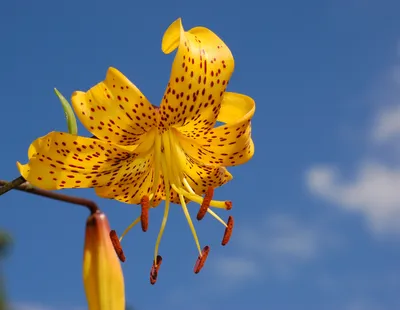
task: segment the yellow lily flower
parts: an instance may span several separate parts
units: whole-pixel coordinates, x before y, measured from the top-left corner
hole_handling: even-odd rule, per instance
[[[120,263],[114,249],[113,245],[109,236],[110,230],[108,220],[104,214],[99,211],[89,216],[86,226],[84,253],[83,276],[84,284],[89,310],[125,310],[125,305],[124,280]]]
[[[207,212],[226,227],[222,245],[228,242],[233,226],[233,217],[226,223],[210,208],[231,209],[231,201],[212,200],[213,190],[231,180],[232,176],[225,167],[243,164],[253,157],[254,146],[251,136],[251,119],[255,110],[255,102],[245,95],[225,91],[234,68],[234,59],[229,49],[219,37],[207,28],[197,27],[185,32],[179,18],[167,29],[162,40],[162,51],[167,54],[177,49],[169,81],[160,107],[153,106],[133,83],[115,68],[109,68],[105,79],[86,92],[77,91],[72,96],[71,102],[78,117],[83,124],[97,139],[82,137],[60,132],[52,132],[34,141],[28,151],[29,163],[24,165],[18,164],[21,175],[34,186],[50,190],[66,188],[93,188],[100,197],[115,199],[130,204],[142,204],[142,214],[125,230],[120,239],[136,224],[141,222],[143,231],[147,230],[149,208],[157,207],[161,200],[165,200],[164,216],[156,243],[154,256],[153,275],[157,273],[161,259],[158,255],[158,248],[167,221],[170,202],[180,204],[194,237],[200,255],[194,271],[199,272],[209,251],[208,246],[202,250],[187,207],[187,202],[192,201],[202,205],[197,216],[199,221]],[[216,127],[217,122],[223,124]]]

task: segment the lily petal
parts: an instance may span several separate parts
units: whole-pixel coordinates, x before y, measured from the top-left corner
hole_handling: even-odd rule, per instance
[[[146,195],[149,196],[151,192],[154,178],[153,175],[153,154],[149,153],[146,157],[140,157],[124,163],[124,167],[120,171],[112,185],[107,184],[95,187],[96,194],[101,197],[114,199],[123,202],[131,204],[139,204],[142,197]]]
[[[254,144],[251,138],[251,119],[255,111],[255,103],[253,99],[245,95],[228,92],[224,95],[218,120],[225,124],[212,129],[206,133],[198,134],[195,141],[191,136],[181,132],[179,136],[180,143],[185,152],[196,160],[206,164],[222,166],[232,166],[242,164],[251,159],[254,153]]]
[[[201,194],[205,194],[209,187],[215,188],[223,185],[230,181],[233,177],[226,168],[204,164],[195,160],[188,155],[184,171],[187,180],[194,192]]]
[[[157,115],[156,110],[136,86],[127,79],[121,72],[116,69],[111,67],[108,71],[105,80],[99,83],[86,92],[77,91],[73,93],[71,100],[74,109],[78,117],[84,126],[94,135],[100,139],[122,145],[131,145],[138,144],[145,139],[145,134],[149,132],[151,128],[155,127]]]
[[[185,153],[183,149],[175,141],[173,154],[174,156],[174,162],[178,164],[177,166],[180,167],[182,173],[179,178],[182,183],[184,179],[188,182],[192,190],[198,195],[204,194],[210,187],[215,188],[221,186],[229,181],[233,178],[226,168],[215,165],[209,165],[197,160]],[[171,193],[170,199],[172,202],[180,204],[179,195],[173,190]],[[165,199],[165,194],[163,191],[163,196]]]
[[[160,107],[161,119],[159,127],[163,130],[171,126],[180,127],[182,131],[189,135],[193,132],[203,132],[214,126],[220,109],[221,101],[231,75],[234,69],[234,59],[229,49],[219,37],[207,28],[197,27],[185,32],[179,18],[165,32],[162,43],[162,50],[167,54],[178,48],[172,67],[170,79]]]
[[[31,145],[28,152],[29,162],[24,165],[17,163],[19,171],[23,177],[33,185],[43,189],[52,190],[64,188],[87,188],[108,185],[106,186],[114,185],[122,180],[116,178],[122,174],[126,173],[139,178],[147,172],[148,168],[144,163],[149,159],[142,158],[142,154],[134,153],[127,147],[123,147],[111,144],[100,140],[82,137],[60,132],[52,132],[34,141]]]

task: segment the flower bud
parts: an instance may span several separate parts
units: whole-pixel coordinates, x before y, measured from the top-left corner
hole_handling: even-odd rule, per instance
[[[110,237],[110,229],[108,221],[104,213],[98,211],[88,217],[86,224],[86,228],[83,265],[83,276],[84,284],[89,310],[125,310],[125,303],[124,280],[121,266],[112,244]]]

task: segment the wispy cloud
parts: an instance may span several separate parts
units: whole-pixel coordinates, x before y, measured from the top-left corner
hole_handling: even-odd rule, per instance
[[[52,307],[44,305],[40,303],[30,302],[15,302],[11,304],[10,310],[57,310],[83,310],[86,308],[80,307],[61,307],[63,308],[56,307]]]
[[[291,215],[285,214],[267,214],[258,222],[251,225],[240,227],[235,231],[236,246],[237,252],[229,257],[221,257],[218,259],[214,259],[212,264],[217,277],[228,279],[229,287],[239,284],[244,285],[250,281],[256,280],[266,276],[270,277],[274,277],[282,280],[292,276],[295,271],[301,264],[305,264],[311,262],[315,259],[328,248],[333,246],[337,241],[327,230],[317,223],[301,220]]]
[[[213,268],[218,276],[227,280],[226,283],[229,283],[230,285],[234,285],[238,283],[242,283],[245,279],[246,280],[252,279],[257,276],[258,272],[258,263],[252,259],[239,256],[234,256],[227,259],[220,257],[213,261]]]
[[[291,215],[281,214],[274,214],[272,215],[266,215],[264,219],[260,222],[258,226],[245,227],[238,237],[243,248],[259,255],[267,259],[280,261],[285,260],[308,260],[314,258],[317,253],[319,245],[319,233],[316,228],[305,224]]]
[[[384,143],[394,143],[394,138],[399,142],[400,134],[400,65],[394,65],[389,69],[387,74],[382,78],[382,82],[378,85],[373,93],[373,100],[378,107],[375,118],[374,119],[369,134],[373,142]]]
[[[332,166],[314,166],[307,172],[306,179],[309,188],[312,193],[329,201],[347,210],[355,212],[359,212],[365,216],[372,229],[377,232],[394,232],[399,231],[400,209],[400,169],[396,168],[380,163],[367,161],[360,166],[354,178],[350,180],[346,180],[340,178],[339,171]]]
[[[398,223],[400,219],[400,95],[400,66],[393,66],[376,91],[373,99],[379,107],[370,128],[366,130],[368,144],[367,151],[356,164],[356,171],[353,176],[346,178],[342,177],[340,171],[335,164],[313,165],[307,170],[305,177],[306,183],[311,193],[344,209],[362,214],[366,218],[368,225],[374,232],[383,233],[400,233],[400,227]]]
[[[378,116],[375,121],[372,132],[372,138],[377,142],[387,142],[395,138],[400,138],[400,104],[384,108],[378,112]],[[399,98],[399,104],[400,102],[400,96]]]

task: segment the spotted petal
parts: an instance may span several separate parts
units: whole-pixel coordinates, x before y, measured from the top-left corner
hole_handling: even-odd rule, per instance
[[[224,185],[232,179],[232,175],[228,172],[226,168],[222,167],[214,166],[210,165],[206,165],[191,158],[190,156],[186,155],[187,160],[185,166],[184,173],[192,189],[198,194],[204,194],[209,187],[215,188]]]
[[[192,139],[191,136],[181,132],[179,135],[179,139],[181,146],[186,153],[198,161],[207,164],[223,166],[230,166],[242,164],[251,159],[254,153],[254,145],[251,136],[251,119],[255,111],[255,103],[253,99],[247,96],[241,94],[226,92],[224,95],[218,120],[225,124],[212,129],[206,133],[199,134],[196,140]]]
[[[196,194],[201,195],[205,193],[209,187],[216,188],[225,184],[230,181],[233,177],[226,168],[222,167],[215,166],[209,165],[205,165],[201,163],[186,155],[186,160],[184,164],[184,169],[183,173],[190,186]],[[170,198],[171,202],[178,204],[181,204],[177,193],[172,190]],[[166,195],[164,185],[160,186],[162,198],[165,200]]]
[[[203,132],[214,126],[219,113],[222,97],[234,68],[234,59],[229,49],[219,37],[207,28],[197,27],[185,32],[179,18],[165,32],[162,43],[162,50],[167,54],[178,48],[172,67],[170,78],[166,91],[161,104],[161,118],[160,127],[163,129],[171,126],[180,127],[182,131],[189,135],[193,132]]]
[[[51,190],[65,188],[88,188],[92,187],[125,188],[129,182],[130,187],[129,195],[131,203],[139,203],[140,197],[133,201],[132,194],[140,184],[136,184],[143,176],[149,173],[151,163],[152,153],[140,154],[132,152],[128,149],[95,139],[82,137],[60,132],[52,132],[47,135],[38,139],[33,142],[28,151],[29,163],[24,165],[17,163],[20,172],[23,177],[33,185],[41,188]]]
[[[73,94],[71,99],[73,107],[78,117],[85,127],[94,135],[100,139],[122,145],[129,145],[138,144],[145,140],[145,135],[149,132],[151,128],[155,127],[157,114],[155,109],[137,87],[128,80],[121,72],[114,68],[109,68],[105,80],[99,83],[86,92],[77,91]]]
[[[151,192],[154,178],[153,175],[153,153],[149,153],[147,156],[137,159],[125,162],[123,167],[120,171],[116,178],[116,182],[111,185],[107,184],[95,188],[96,194],[101,197],[106,198],[115,199],[122,202],[133,204],[139,204],[142,197],[145,195],[149,196]],[[154,201],[160,202],[160,196]]]

